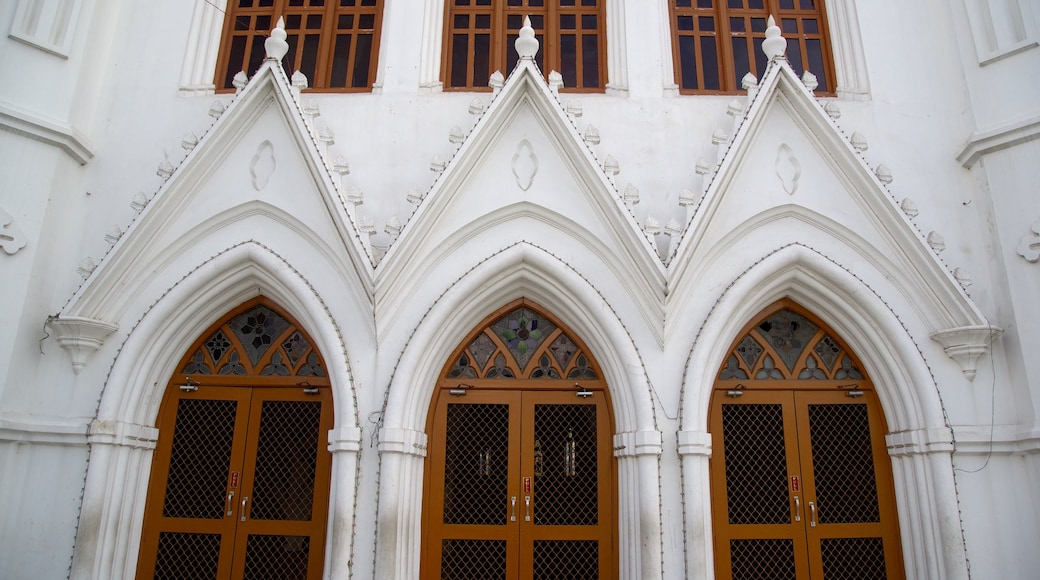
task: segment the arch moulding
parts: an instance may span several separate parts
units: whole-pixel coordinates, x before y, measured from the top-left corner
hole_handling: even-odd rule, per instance
[[[70,578],[101,578],[134,577],[152,455],[158,435],[155,422],[165,387],[187,349],[214,321],[250,298],[263,295],[274,301],[306,329],[325,359],[333,391],[336,423],[328,435],[333,458],[332,479],[338,482],[330,492],[330,521],[353,522],[355,502],[352,481],[356,474],[361,439],[353,381],[344,343],[336,324],[313,286],[274,251],[255,242],[242,242],[201,263],[151,305],[141,309],[145,312],[132,328],[117,353],[101,395],[97,416],[89,428],[90,454]],[[334,554],[350,554],[352,547],[351,526],[329,526],[326,553],[326,568],[333,577],[347,577],[346,558],[332,558]]]
[[[614,439],[618,461],[618,478],[620,578],[660,577],[661,546],[661,520],[659,502],[658,465],[661,443],[648,382],[637,348],[615,312],[605,310],[603,298],[566,263],[542,249],[522,241],[490,255],[447,289],[427,312],[407,342],[392,377],[384,406],[379,441],[380,459],[379,508],[376,565],[376,577],[418,577],[421,536],[422,483],[427,440],[426,419],[434,389],[444,365],[459,342],[494,310],[521,297],[533,300],[564,322],[588,347],[600,365],[610,389],[615,421]]]
[[[865,366],[880,399],[890,431],[886,437],[892,464],[907,577],[968,578],[953,475],[951,430],[946,423],[936,382],[912,333],[878,293],[839,264],[815,250],[799,244],[789,244],[770,253],[745,271],[720,297],[705,320],[689,354],[684,375],[678,443],[683,466],[683,489],[687,531],[687,573],[713,575],[708,460],[711,455],[711,437],[707,430],[708,404],[716,375],[733,340],[744,325],[769,305],[786,296],[808,309],[838,333]]]

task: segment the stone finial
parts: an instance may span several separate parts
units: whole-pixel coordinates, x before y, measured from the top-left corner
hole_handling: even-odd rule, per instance
[[[244,89],[248,82],[248,75],[243,71],[239,71],[233,76],[232,84],[236,90],[236,93]]]
[[[497,93],[503,88],[505,79],[501,71],[496,70],[489,78],[488,86],[493,89],[493,93]]]
[[[653,236],[660,234],[662,230],[660,224],[658,220],[652,216],[647,216],[643,228],[644,232],[648,235]]]
[[[676,237],[682,234],[683,229],[680,223],[673,218],[666,223],[663,234],[673,237]]]
[[[699,200],[699,196],[689,189],[683,189],[678,196],[678,202],[680,206],[685,207],[696,205]]]
[[[287,35],[284,29],[284,20],[281,16],[277,22],[269,37],[265,42],[265,46],[266,58],[279,61],[285,56],[288,50],[289,46],[285,39]]]
[[[808,89],[810,91],[815,91],[819,84],[817,76],[807,69],[804,72],[801,79],[803,83]]]
[[[584,135],[584,140],[587,145],[591,146],[600,144],[601,140],[600,134],[598,129],[594,125],[589,124],[586,128]]]
[[[303,74],[300,70],[296,70],[292,75],[290,79],[291,85],[296,89],[301,91],[309,87],[309,82],[305,74]]]
[[[887,185],[893,181],[892,171],[884,164],[880,164],[875,168],[874,172],[878,179],[883,183]]]
[[[535,32],[532,26],[529,16],[525,16],[523,26],[519,31],[519,35],[514,44],[520,60],[534,60],[540,45],[535,37]]]
[[[626,185],[623,191],[623,200],[629,207],[636,205],[640,202],[640,194],[637,188],[632,184],[630,183]]]
[[[787,45],[787,40],[782,36],[780,28],[776,26],[774,17],[770,15],[767,21],[767,27],[765,33],[765,39],[762,44],[762,49],[766,56],[771,60],[783,57],[786,51]]]
[[[215,119],[220,117],[226,109],[226,107],[221,101],[217,100],[210,104],[208,111],[208,115]]]
[[[164,149],[164,159],[160,163],[156,172],[164,181],[169,179],[175,169],[169,159],[168,153]]]
[[[551,70],[548,76],[548,84],[551,91],[555,94],[557,94],[560,88],[564,86],[564,81],[561,73],[555,70]]]
[[[868,150],[868,143],[866,138],[862,134],[857,131],[853,133],[850,139],[851,144],[856,151],[863,152]]]
[[[748,72],[742,77],[741,84],[742,89],[746,91],[758,87],[758,80],[756,76],[750,72]]]

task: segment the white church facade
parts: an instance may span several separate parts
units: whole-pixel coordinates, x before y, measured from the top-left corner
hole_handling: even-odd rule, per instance
[[[195,0],[15,0],[1,7],[0,197],[0,578],[850,578],[965,579],[1030,578],[1040,566],[1040,426],[1040,270],[1040,6],[1029,0]]]

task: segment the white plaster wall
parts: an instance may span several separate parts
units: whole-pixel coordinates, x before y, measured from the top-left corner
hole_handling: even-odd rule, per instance
[[[5,38],[0,40],[0,75],[21,82],[5,83],[0,99],[81,126],[98,155],[82,167],[53,147],[9,133],[0,134],[0,203],[29,235],[30,245],[14,256],[0,255],[4,283],[0,291],[0,420],[24,419],[23,428],[0,432],[0,513],[13,514],[0,528],[0,572],[6,577],[63,577],[71,556],[83,476],[85,432],[118,349],[143,310],[134,310],[81,374],[73,376],[66,356],[52,339],[39,344],[45,317],[59,310],[81,282],[75,267],[85,257],[100,259],[109,247],[102,238],[111,225],[126,228],[135,215],[128,202],[139,191],[152,195],[162,183],[154,171],[165,154],[175,166],[186,155],[179,142],[188,131],[203,137],[214,120],[206,112],[214,100],[230,103],[231,95],[182,96],[177,89],[193,6],[188,2],[85,2],[72,55],[66,61]],[[971,133],[1034,114],[1039,48],[982,67],[968,58],[966,13],[955,2],[878,0],[856,3],[871,88],[868,101],[839,100],[843,132],[864,134],[870,146],[862,155],[869,165],[886,164],[896,178],[888,189],[896,200],[911,198],[920,209],[916,227],[945,236],[944,263],[970,272],[975,283],[968,289],[991,322],[1008,330],[970,384],[921,327],[911,329],[932,369],[950,417],[969,450],[955,462],[961,469],[974,470],[985,461],[992,399],[999,441],[1035,436],[1040,364],[1027,354],[1040,348],[1037,267],[1014,254],[1017,243],[1040,214],[1036,199],[1038,140],[984,159],[985,173],[963,169],[956,159]],[[375,222],[377,246],[390,241],[382,228],[393,215],[405,222],[413,209],[404,196],[412,186],[426,192],[437,177],[428,167],[435,154],[448,161],[455,149],[447,134],[454,125],[468,132],[477,119],[466,111],[476,94],[421,92],[419,64],[424,39],[421,12],[395,0],[388,1],[377,94],[304,96],[322,108],[316,123],[336,133],[329,157],[344,155],[352,168],[342,182],[362,188],[366,201],[357,211]],[[638,187],[641,202],[631,209],[636,221],[685,222],[689,211],[677,205],[680,190],[701,188],[696,161],[717,159],[711,132],[734,127],[726,105],[745,96],[681,97],[666,94],[670,71],[661,69],[664,47],[654,34],[660,14],[623,2],[631,27],[625,36],[628,94],[561,96],[582,103],[576,128],[598,127],[603,142],[591,148],[599,160],[614,156],[622,168],[614,183]],[[383,475],[375,442],[378,418],[402,350],[431,304],[463,273],[488,254],[479,238],[421,283],[413,301],[380,316],[354,312],[339,273],[312,273],[337,319],[372,316],[371,329],[342,328],[356,378],[362,442],[353,554],[332,556],[350,559],[355,578],[373,577],[378,481]],[[699,280],[685,308],[653,321],[601,271],[589,272],[640,349],[664,443],[660,471],[663,576],[686,577],[684,549],[703,546],[695,530],[684,529],[679,463],[676,453],[680,387],[694,331],[733,276]],[[1039,564],[1029,547],[1039,543],[1029,476],[1038,473],[1034,456],[1011,455],[1012,444],[1001,445],[980,474],[957,473],[968,553],[974,578],[1024,577]],[[488,234],[498,245],[536,235],[582,270],[592,259],[553,235],[519,220],[515,230]],[[742,188],[776,189],[766,159],[752,159]],[[564,182],[568,170],[547,160],[538,179]],[[58,443],[11,443],[26,433],[59,433]],[[819,190],[820,202],[839,220],[844,211]],[[14,7],[0,9],[0,30],[8,30]],[[44,544],[53,555],[42,570],[36,557]],[[240,187],[231,164],[219,181]],[[217,194],[194,209],[201,215],[207,203],[227,202]],[[577,207],[544,196],[564,213]],[[482,213],[470,206],[458,225]],[[41,490],[54,502],[27,501]],[[191,254],[196,263],[222,248]],[[781,135],[791,127],[770,126],[768,132]],[[990,264],[997,253],[1004,266]],[[491,191],[495,183],[475,184]]]

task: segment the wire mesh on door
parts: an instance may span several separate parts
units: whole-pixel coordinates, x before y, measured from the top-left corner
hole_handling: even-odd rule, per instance
[[[784,427],[782,406],[778,404],[756,404],[752,405],[724,405],[722,409],[724,456],[729,524],[789,524],[787,470]]]
[[[509,441],[509,406],[493,404],[448,404],[446,430],[443,524],[506,525],[507,488]]]
[[[541,526],[596,525],[599,520],[598,500],[599,496],[598,483],[596,405],[566,404],[537,404],[535,408],[534,431],[535,445],[534,478],[537,507],[534,511],[534,523]]]

